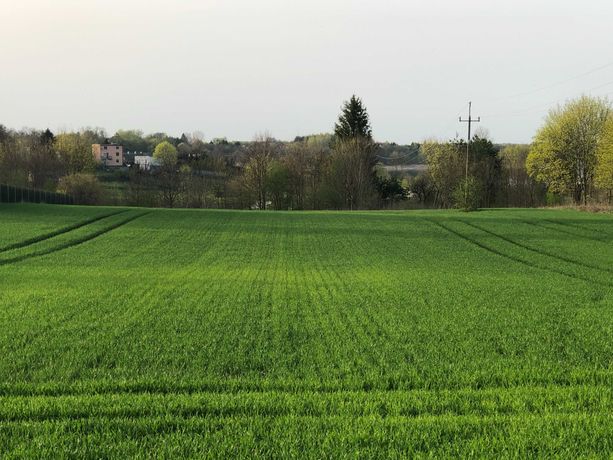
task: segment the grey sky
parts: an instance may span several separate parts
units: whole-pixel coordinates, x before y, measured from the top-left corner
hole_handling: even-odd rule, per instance
[[[251,139],[256,133],[266,131],[280,139],[332,130],[342,102],[355,93],[362,97],[370,113],[375,138],[402,143],[465,134],[465,127],[456,121],[469,99],[473,101],[474,115],[482,115],[482,125],[496,142],[528,142],[551,106],[582,93],[598,95],[613,94],[613,1],[521,0],[512,1],[476,0],[367,0],[218,0],[0,0],[1,21],[0,122],[14,128],[77,129],[86,126],[104,127],[111,134],[120,127],[174,133],[201,131],[208,138]]]

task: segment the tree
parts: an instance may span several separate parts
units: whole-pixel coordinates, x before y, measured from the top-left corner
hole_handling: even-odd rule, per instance
[[[418,199],[419,203],[424,204],[429,203],[434,192],[432,183],[429,173],[424,174],[420,174],[413,178],[410,182],[410,190]]]
[[[477,209],[482,199],[483,192],[482,191],[482,184],[474,176],[470,176],[467,178],[462,178],[456,187],[453,192],[454,206],[465,211],[472,211]]]
[[[343,104],[342,112],[335,126],[335,134],[337,138],[344,139],[360,137],[372,139],[372,132],[367,111],[359,97],[352,95],[351,99]]]
[[[54,134],[47,128],[45,131],[40,134],[39,138],[40,142],[43,145],[50,146],[54,143],[55,138]]]
[[[178,153],[176,148],[170,142],[166,141],[162,141],[154,148],[153,158],[157,160],[162,168],[175,168],[178,160]]]
[[[192,148],[190,144],[186,142],[182,142],[177,145],[177,147],[178,157],[183,161],[189,160],[191,158],[192,154]]]
[[[288,191],[288,170],[284,163],[277,160],[272,160],[267,179],[267,186],[271,199],[272,208],[276,210],[287,209],[288,205],[287,201]]]
[[[246,162],[244,170],[244,179],[248,189],[256,196],[256,205],[258,209],[265,210],[267,205],[268,181],[272,160],[277,154],[279,148],[276,142],[271,136],[265,134],[257,136],[247,149]]]
[[[100,204],[102,193],[102,187],[93,174],[76,173],[62,177],[59,181],[57,191],[71,196],[74,200],[75,204],[82,204],[93,205]]]
[[[198,160],[205,158],[207,154],[206,144],[200,139],[194,138],[190,144],[191,150],[191,158]]]
[[[330,146],[333,138],[329,133],[298,138],[284,149],[282,161],[287,171],[287,182],[288,204],[291,209],[316,209],[320,206],[322,185],[330,156]]]
[[[376,184],[377,191],[382,202],[386,207],[399,201],[403,201],[407,199],[408,192],[402,185],[401,181],[395,177],[377,177]]]
[[[60,133],[55,138],[55,148],[62,162],[64,168],[68,174],[73,174],[83,172],[92,172],[95,168],[95,160],[92,154],[92,139],[84,133]]]
[[[613,117],[609,117],[603,129],[603,132],[600,144],[597,151],[597,162],[595,174],[595,182],[598,188],[607,191],[607,200],[610,205],[613,199]]]
[[[283,162],[286,169],[287,179],[286,177],[289,202],[291,209],[304,209],[306,200],[307,188],[307,184],[309,180],[309,166],[310,150],[304,138],[301,140],[295,141],[286,148]]]
[[[526,165],[528,173],[537,180],[545,183],[550,191],[556,193],[570,193],[576,203],[586,203],[593,184],[596,162],[596,154],[605,123],[610,114],[610,103],[605,99],[582,96],[581,98],[568,102],[565,106],[554,109],[550,112],[544,124],[536,134]]]
[[[376,191],[375,187],[376,179],[374,168],[376,164],[376,157],[374,153],[374,145],[371,139],[359,136],[345,139],[336,142],[331,156],[328,180],[330,190],[334,191],[333,206],[352,210],[370,206],[375,198]]]
[[[446,207],[450,207],[454,205],[454,192],[465,175],[465,160],[466,144],[462,141],[440,142],[439,141],[425,141],[422,145],[422,152],[428,165],[428,172],[434,192],[434,206]]]
[[[129,180],[126,192],[126,197],[128,201],[128,204],[138,206],[147,206],[151,207],[156,205],[156,194],[155,185],[153,182],[155,178],[149,171],[145,171],[138,167],[133,167],[129,169]]]
[[[526,160],[530,150],[530,146],[526,145],[508,145],[503,148],[499,154],[501,165],[501,175],[500,188],[501,196],[500,203],[505,206],[516,207],[531,207],[544,204],[545,200],[545,193],[544,186],[528,175],[526,168]]]
[[[0,144],[4,143],[5,142],[9,139],[11,138],[11,134],[9,130],[2,124],[0,124]]]
[[[58,179],[62,174],[62,166],[54,147],[54,142],[55,136],[48,129],[43,132],[34,131],[23,133],[20,135],[15,147],[21,154],[23,159],[23,166],[27,175],[27,184],[33,188],[42,189],[55,189]]]
[[[471,139],[470,148],[470,154],[471,158],[470,165],[470,175],[479,183],[474,187],[475,193],[481,194],[477,197],[481,207],[490,207],[494,205],[496,198],[496,194],[500,187],[500,175],[501,165],[498,150],[486,136],[488,134],[477,134]],[[465,191],[470,191],[470,181],[469,186]]]
[[[169,136],[165,133],[158,132],[156,133],[148,134],[144,139],[148,146],[146,151],[154,151],[156,146],[164,141],[168,141],[172,144],[170,141]]]
[[[367,111],[359,97],[353,95],[350,100],[345,102],[335,127],[335,141],[334,148],[330,162],[329,180],[328,188],[333,191],[332,204],[336,207],[355,209],[369,206],[375,197],[377,180],[374,168],[376,164],[376,146],[373,141],[371,128]]]
[[[150,152],[151,150],[150,144],[145,139],[143,136],[143,132],[139,130],[118,130],[112,138],[111,137],[112,142],[122,145],[126,152]]]
[[[321,134],[308,136],[305,142],[306,144],[305,148],[308,176],[306,187],[306,193],[307,205],[311,209],[320,209],[325,201],[324,197],[326,186],[326,174],[330,166],[332,147],[334,137],[330,134]]]
[[[17,146],[16,134],[6,129],[4,126],[0,125],[0,183],[4,183],[14,185],[25,185],[27,180],[27,172],[25,167],[23,155],[20,155]]]
[[[181,177],[177,169],[178,155],[177,150],[169,141],[162,141],[155,147],[153,157],[159,162],[160,166],[158,173],[159,184],[162,194],[163,201],[166,207],[173,207],[180,192],[181,188]]]

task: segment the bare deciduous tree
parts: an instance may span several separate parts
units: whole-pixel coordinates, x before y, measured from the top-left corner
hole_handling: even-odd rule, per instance
[[[371,139],[361,137],[353,137],[337,141],[335,145],[331,160],[330,176],[334,189],[338,192],[342,202],[341,207],[352,209],[367,207],[374,198],[374,166],[376,165],[375,146]]]
[[[272,160],[277,156],[279,149],[277,142],[268,134],[263,134],[256,137],[252,143],[248,146],[246,154],[246,161],[244,169],[244,177],[247,187],[252,191],[256,198],[256,205],[258,209],[265,210],[267,205],[267,198],[268,186],[267,182],[271,167]]]

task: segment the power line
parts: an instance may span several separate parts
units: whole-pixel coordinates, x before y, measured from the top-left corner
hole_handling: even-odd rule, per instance
[[[515,111],[506,112],[502,112],[484,115],[484,117],[491,118],[495,118],[507,116],[513,116],[522,115],[530,113],[544,110],[549,109],[555,104],[559,104],[565,100],[568,100],[568,97],[563,98],[565,99],[559,98],[546,104],[540,104],[536,106],[533,106]],[[591,88],[585,91],[586,94],[594,90],[613,84],[613,81],[611,81],[601,85]],[[613,94],[613,91],[612,91],[596,96],[597,97],[605,97],[609,95]]]
[[[458,110],[456,110],[455,118],[457,118],[461,116],[461,114],[465,107],[465,103],[462,103],[461,107],[458,108]],[[451,121],[447,123],[441,131],[447,131],[457,122]],[[458,135],[456,130],[456,136]]]
[[[584,77],[613,66],[613,61],[598,67],[592,69],[585,72],[566,79],[555,82],[551,84],[511,95],[498,98],[492,100],[494,102],[507,99],[521,97],[550,89],[554,87],[559,86],[574,80]]]
[[[388,157],[380,155],[377,154],[376,157],[385,160],[396,160],[403,159],[411,157],[418,157],[419,155],[419,151],[415,152],[409,152],[399,156],[395,157]]]

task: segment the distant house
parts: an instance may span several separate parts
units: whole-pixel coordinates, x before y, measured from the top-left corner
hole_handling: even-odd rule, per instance
[[[151,168],[159,165],[159,162],[151,156],[145,155],[136,155],[134,158],[134,165],[139,167],[138,168],[142,170],[147,171],[151,170]]]
[[[124,161],[123,146],[110,143],[106,143],[102,144],[92,144],[92,152],[96,161],[104,166],[111,167],[116,167],[123,166]]]

